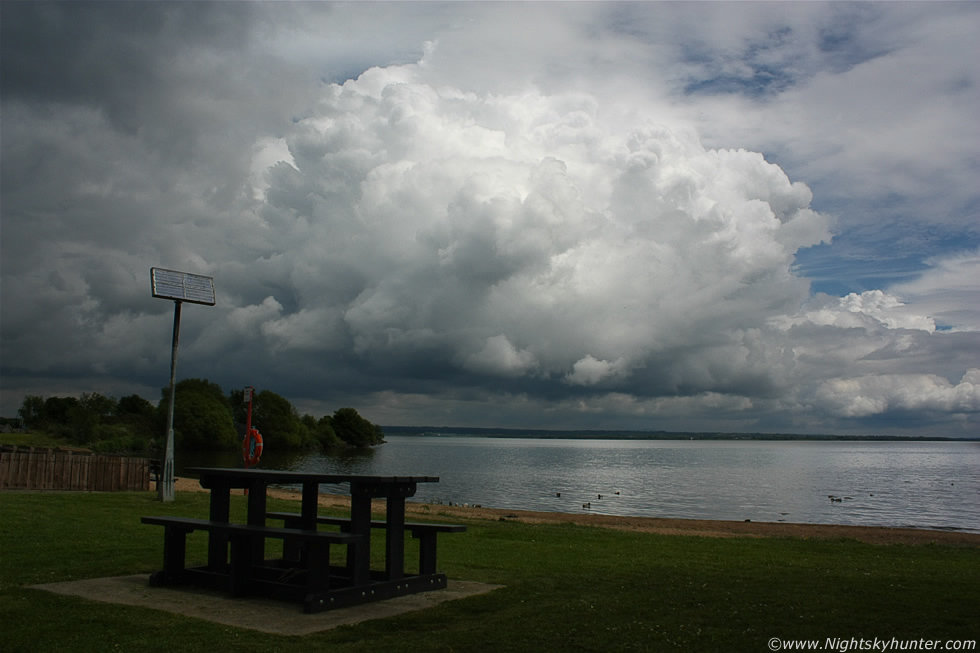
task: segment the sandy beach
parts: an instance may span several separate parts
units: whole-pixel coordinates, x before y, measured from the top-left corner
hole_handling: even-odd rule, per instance
[[[710,537],[783,537],[807,539],[816,538],[848,538],[874,544],[900,544],[921,545],[933,543],[945,545],[975,547],[980,546],[980,534],[921,529],[771,522],[748,522],[615,516],[590,513],[579,514],[484,508],[408,502],[405,507],[409,515],[439,518],[498,521],[513,521],[531,524],[566,523],[639,532]],[[342,495],[320,494],[319,505],[326,508],[349,509],[349,497]],[[205,492],[196,479],[178,478],[174,486],[177,492]],[[269,496],[299,501],[300,492],[273,488],[269,490]],[[377,501],[377,512],[384,512],[384,501]]]

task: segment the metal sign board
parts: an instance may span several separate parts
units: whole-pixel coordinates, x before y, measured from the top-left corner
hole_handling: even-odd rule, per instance
[[[198,275],[154,267],[151,271],[152,296],[154,297],[214,306],[216,302],[213,281],[212,277]]]

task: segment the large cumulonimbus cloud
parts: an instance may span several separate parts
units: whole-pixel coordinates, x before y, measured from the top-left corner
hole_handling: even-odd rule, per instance
[[[693,134],[665,127],[651,114],[628,124],[610,122],[598,100],[588,95],[476,95],[451,87],[433,87],[417,77],[422,65],[371,69],[356,80],[327,87],[316,109],[279,143],[266,143],[259,160],[277,150],[284,158],[266,169],[254,190],[269,238],[285,253],[303,308],[268,321],[264,331],[276,349],[348,349],[369,360],[406,362],[455,368],[477,384],[516,381],[545,393],[550,386],[627,390],[645,395],[733,388],[764,377],[766,352],[750,343],[744,332],[764,327],[769,316],[795,310],[806,298],[809,286],[791,272],[795,251],[829,238],[827,219],[810,209],[811,191],[753,151],[706,151]],[[310,338],[326,324],[332,325],[334,338]]]

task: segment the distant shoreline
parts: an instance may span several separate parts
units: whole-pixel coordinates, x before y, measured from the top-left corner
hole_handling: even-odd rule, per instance
[[[980,437],[909,436],[883,435],[842,435],[820,434],[692,432],[608,430],[509,429],[472,427],[426,426],[389,426],[380,426],[386,435],[410,435],[428,437],[484,437],[550,439],[656,440],[673,441],[708,440],[733,441],[823,441],[900,442],[980,442]]]

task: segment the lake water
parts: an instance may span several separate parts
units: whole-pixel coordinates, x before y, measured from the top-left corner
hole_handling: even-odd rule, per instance
[[[317,454],[287,458],[263,455],[262,467],[324,472],[440,476],[439,484],[419,484],[415,501],[468,504],[494,508],[677,518],[869,525],[948,529],[980,533],[980,442],[701,441],[653,441],[409,436],[386,436],[387,442],[366,456],[328,457]],[[323,489],[346,492],[344,487]]]

